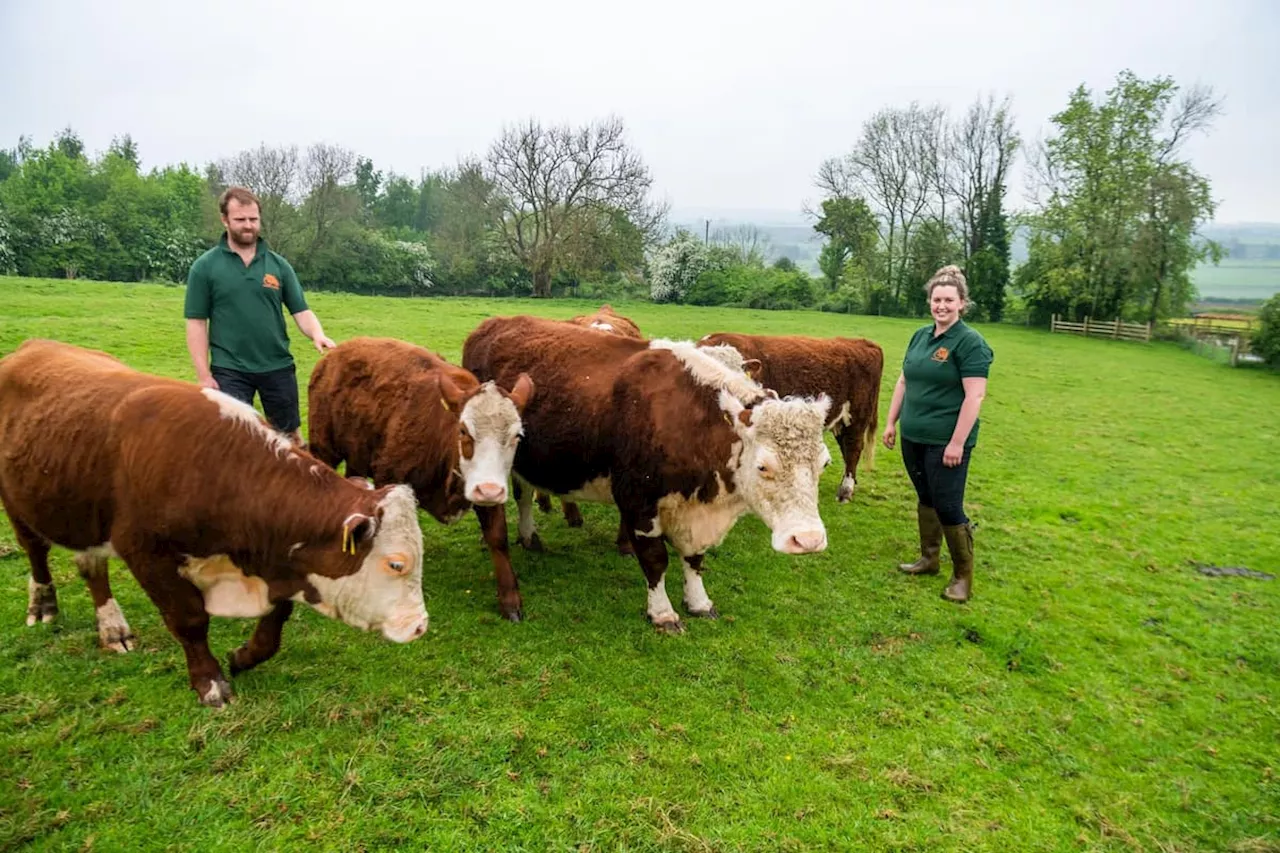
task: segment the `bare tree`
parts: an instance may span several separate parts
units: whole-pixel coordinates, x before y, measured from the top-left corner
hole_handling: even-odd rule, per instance
[[[757,226],[750,224],[742,224],[730,229],[717,229],[711,236],[711,244],[723,247],[731,251],[740,263],[763,265],[769,260],[773,250],[769,236]]]
[[[261,220],[264,234],[270,234],[272,227],[279,224],[280,214],[286,205],[294,201],[299,177],[299,164],[297,146],[268,147],[264,142],[256,148],[242,151],[233,157],[219,162],[216,167],[229,185],[245,186],[254,192],[261,201]]]
[[[994,191],[1002,192],[1010,168],[1021,141],[1014,125],[1011,100],[1007,95],[998,105],[991,94],[984,100],[978,99],[969,108],[966,114],[950,129],[948,143],[948,159],[951,165],[945,181],[949,194],[956,199],[966,261],[981,249],[980,221]],[[1051,169],[1051,164],[1045,159],[1036,164],[1040,171]],[[1052,180],[1045,172],[1043,179]]]
[[[646,235],[655,235],[666,210],[647,201],[653,178],[639,156],[626,140],[622,120],[613,117],[574,130],[568,126],[546,127],[533,120],[505,129],[486,155],[487,174],[497,188],[500,228],[510,250],[533,274],[535,296],[550,297],[552,280],[566,259],[568,238],[578,231],[574,218],[591,215],[599,223],[610,210],[620,211]]]
[[[882,230],[887,276],[896,300],[900,301],[909,258],[908,248],[913,231],[938,198],[938,179],[941,154],[940,134],[945,114],[940,106],[922,107],[913,101],[907,108],[886,108],[876,113],[864,124],[861,137],[841,166],[832,165],[820,172],[820,180],[826,180],[829,186],[839,186],[841,182],[860,189],[883,222]]]
[[[338,146],[320,143],[310,146],[302,171],[302,187],[308,219],[313,230],[311,243],[313,247],[323,243],[334,223],[345,215],[353,213],[354,198],[347,191],[353,184],[358,158],[354,151]]]

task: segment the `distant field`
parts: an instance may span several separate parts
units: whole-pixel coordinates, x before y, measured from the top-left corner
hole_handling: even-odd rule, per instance
[[[995,356],[966,503],[977,525],[975,599],[961,607],[940,600],[944,578],[908,578],[893,568],[917,549],[913,495],[898,452],[880,448],[851,505],[837,506],[838,465],[823,473],[820,508],[831,542],[826,553],[796,558],[772,552],[766,527],[746,517],[708,557],[707,589],[723,616],[662,637],[644,620],[645,582],[635,559],[616,555],[614,509],[584,504],[584,529],[538,513],[545,553],[513,552],[528,621],[513,625],[498,618],[492,570],[472,515],[446,528],[423,515],[424,585],[432,627],[418,643],[397,647],[299,606],[274,660],[232,681],[237,699],[220,713],[197,705],[179,646],[124,565],[112,561],[113,587],[141,645],[125,656],[98,649],[91,601],[66,550],[52,553],[62,612],[57,623],[26,628],[27,563],[0,519],[0,850],[653,851],[664,853],[855,851],[1277,853],[1280,838],[1280,580],[1200,574],[1191,562],[1280,573],[1274,509],[1280,502],[1280,376],[1224,367],[1168,343],[1128,343],[981,324]],[[36,335],[106,350],[140,369],[190,379],[178,287],[0,279],[0,356]],[[334,339],[389,334],[458,358],[465,336],[486,317],[524,312],[565,318],[596,306],[568,300],[401,299],[314,293],[308,298]],[[882,419],[914,320],[619,303],[615,304],[650,336],[695,338],[713,330],[870,336],[885,348]],[[219,656],[248,638],[251,621],[214,619],[210,641]],[[290,324],[303,390],[318,357]]]
[[[1204,301],[1215,299],[1253,299],[1264,301],[1280,291],[1280,261],[1258,260],[1236,261],[1227,259],[1217,266],[1203,265],[1193,271],[1192,277]]]

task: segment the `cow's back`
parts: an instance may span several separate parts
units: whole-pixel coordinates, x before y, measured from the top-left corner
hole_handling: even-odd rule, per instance
[[[563,493],[580,487],[579,471],[565,468],[564,459],[581,460],[583,468],[596,476],[604,473],[606,464],[602,456],[608,448],[613,382],[629,357],[648,348],[647,342],[580,327],[568,322],[525,316],[486,319],[468,338],[463,348],[463,366],[482,381],[494,380],[504,387],[513,387],[520,373],[527,372],[538,390],[521,414],[526,436],[517,449],[515,468],[538,485]]]
[[[346,462],[346,475],[372,478],[377,483],[406,483],[413,487],[421,506],[439,519],[456,513],[457,508],[443,489],[456,462],[457,416],[442,406],[441,378],[445,376],[464,394],[479,386],[474,375],[420,346],[394,339],[365,337],[348,340],[324,356],[313,371],[308,390],[308,438],[310,451],[331,467]]]
[[[139,389],[162,383],[182,384],[135,371],[109,355],[54,341],[30,340],[0,361],[0,493],[11,512],[47,539],[70,548],[83,549],[107,543],[113,511],[111,496],[116,449],[111,440],[111,416],[121,401]]]
[[[814,396],[824,392],[837,402],[854,399],[878,399],[883,366],[883,350],[871,340],[840,337],[822,338],[803,336],[761,336],[732,333],[714,333],[703,338],[699,343],[705,345],[729,344],[739,350],[745,359],[758,359],[761,363],[760,382],[782,396]]]

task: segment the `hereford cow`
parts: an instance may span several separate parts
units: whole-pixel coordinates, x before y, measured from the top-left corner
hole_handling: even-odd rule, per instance
[[[500,611],[506,618],[519,622],[523,606],[508,555],[504,505],[513,456],[522,432],[521,412],[535,389],[527,374],[518,376],[510,393],[491,382],[481,384],[471,373],[418,346],[392,339],[358,338],[345,342],[324,356],[314,370],[309,383],[308,449],[318,458],[335,468],[344,461],[347,475],[372,478],[377,484],[405,483],[412,487],[421,506],[441,524],[450,524],[473,506],[494,563]]]
[[[630,319],[616,313],[609,304],[604,304],[593,314],[576,316],[565,322],[607,333],[640,340],[644,338],[638,326]],[[571,527],[581,527],[584,521],[579,508],[572,500],[561,498],[561,504],[566,523]],[[535,498],[538,506],[545,513],[549,513],[552,508],[550,497],[546,492],[536,491]],[[621,553],[630,553],[629,541],[620,534],[618,543]]]
[[[94,597],[101,641],[108,648],[125,652],[136,642],[107,584],[107,558],[116,555],[125,562],[185,651],[191,684],[203,704],[220,708],[232,695],[207,642],[209,616],[261,618],[251,639],[228,657],[232,675],[262,663],[278,651],[282,629],[296,602],[306,602],[321,613],[398,642],[409,642],[426,632],[428,621],[421,590],[422,539],[413,493],[406,485],[371,490],[345,479],[271,429],[259,413],[222,392],[136,372],[109,355],[52,341],[29,341],[0,361],[0,499],[31,564],[29,623],[53,620],[58,608],[47,559],[51,544],[69,548]]]
[[[573,317],[568,322],[581,326],[595,329],[613,334],[636,339],[643,339],[643,335],[636,324],[630,319],[616,313],[609,304],[605,304],[592,314]]]
[[[868,451],[868,463],[873,465],[878,416],[878,404],[883,365],[883,352],[880,346],[867,339],[805,337],[801,336],[761,336],[730,333],[712,333],[699,340],[699,346],[730,346],[746,360],[748,372],[766,387],[784,396],[825,394],[833,400],[831,418],[827,426],[835,435],[842,454],[845,470],[837,495],[839,502],[849,502],[857,485],[856,470],[864,448]]]
[[[752,511],[772,530],[772,546],[783,553],[800,554],[825,550],[827,538],[817,507],[818,477],[831,458],[821,437],[830,401],[770,398],[759,384],[688,342],[645,341],[572,328],[561,322],[525,316],[485,320],[464,344],[463,364],[480,378],[510,383],[520,372],[528,372],[540,390],[522,414],[527,436],[517,449],[513,472],[529,485],[573,498],[617,503],[624,529],[648,581],[648,618],[661,630],[676,632],[684,629],[666,594],[667,541],[683,558],[685,608],[691,616],[715,618],[718,614],[700,578],[704,551],[722,541],[739,516]],[[527,488],[519,499],[519,535],[526,546],[534,536],[530,494]]]

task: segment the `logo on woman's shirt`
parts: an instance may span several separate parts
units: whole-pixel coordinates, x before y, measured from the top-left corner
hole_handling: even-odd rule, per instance
[[[940,363],[946,362],[949,356],[949,350],[945,347],[939,347],[932,355],[933,360]]]

